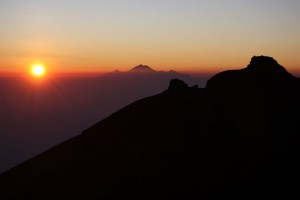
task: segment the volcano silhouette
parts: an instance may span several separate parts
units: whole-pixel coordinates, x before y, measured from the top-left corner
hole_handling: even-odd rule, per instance
[[[137,66],[131,69],[130,72],[155,72],[155,70],[154,70],[150,67],[149,66],[140,64],[140,65]]]
[[[82,134],[58,145],[34,158],[0,175],[1,199],[193,199],[197,199],[223,191],[230,193],[244,192],[244,196],[264,192],[276,196],[280,192],[297,192],[298,188],[293,183],[299,179],[299,142],[300,80],[290,74],[272,58],[263,56],[253,57],[249,65],[245,69],[222,72],[209,79],[206,88],[189,87],[181,80],[171,80],[169,89],[160,94],[140,100],[129,105],[82,132]]]

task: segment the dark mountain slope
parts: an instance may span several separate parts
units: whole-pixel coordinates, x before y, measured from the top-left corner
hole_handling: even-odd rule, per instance
[[[48,149],[54,145],[77,135],[84,129],[96,123],[116,111],[134,101],[159,93],[167,88],[170,80],[176,78],[180,79],[189,84],[197,84],[204,86],[207,79],[203,77],[197,78],[172,71],[166,72],[152,70],[151,72],[135,72],[130,71],[122,72],[113,72],[104,74],[98,77],[73,77],[55,76],[41,82],[33,82],[19,77],[13,78],[10,77],[4,78],[0,76],[0,173]]]
[[[260,72],[255,76],[249,75],[248,69],[242,71],[246,79],[237,74],[231,75],[240,71],[218,74],[209,81],[206,89],[190,88],[184,82],[177,80],[172,80],[168,90],[161,94],[138,101],[124,108],[86,130],[81,134],[10,170],[0,176],[1,198],[24,199],[158,199],[190,199],[202,197],[215,192],[225,191],[229,193],[236,193],[244,191],[243,195],[257,194],[263,191],[271,196],[275,196],[288,190],[297,192],[297,186],[293,182],[298,180],[299,135],[298,127],[300,106],[299,107],[300,93],[299,80],[288,73],[284,70],[275,76],[266,73],[263,78],[254,78],[262,76]],[[272,65],[269,61],[263,64],[259,62],[254,65],[255,71],[259,66]],[[228,76],[238,83],[240,87],[230,87],[231,80]],[[267,56],[259,59],[269,59]],[[283,78],[276,80],[278,76]]]

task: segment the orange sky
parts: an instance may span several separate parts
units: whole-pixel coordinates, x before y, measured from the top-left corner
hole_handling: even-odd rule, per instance
[[[292,0],[265,1],[251,0],[242,1],[232,0],[223,1],[169,0],[162,1],[130,0],[113,0],[108,2],[88,0],[87,1],[71,0],[52,1],[48,0],[41,1],[15,0],[13,1],[0,1],[0,8],[2,29],[0,35],[0,72],[24,72],[35,63],[41,63],[45,65],[49,72],[105,72],[117,69],[125,71],[139,64],[146,64],[157,70],[174,70],[188,72],[216,72],[222,70],[244,67],[248,64],[252,55],[266,55],[271,56],[293,73],[300,72],[300,22],[300,1]]]

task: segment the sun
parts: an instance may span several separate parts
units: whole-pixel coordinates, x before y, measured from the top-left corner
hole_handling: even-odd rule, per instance
[[[35,64],[37,65],[33,65],[31,69],[31,74],[35,76],[36,77],[41,77],[45,75],[46,71],[45,67],[44,66],[40,64]]]

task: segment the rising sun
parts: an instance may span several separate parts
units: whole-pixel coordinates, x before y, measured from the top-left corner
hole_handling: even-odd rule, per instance
[[[39,64],[35,64],[37,65],[32,66],[31,71],[32,75],[37,76],[35,77],[40,77],[44,75],[45,75],[45,73],[46,71],[44,66]]]

